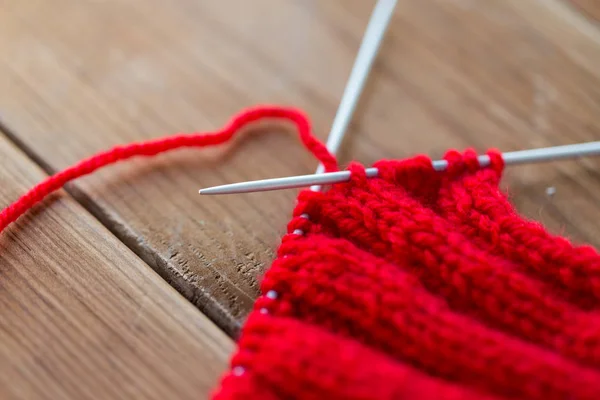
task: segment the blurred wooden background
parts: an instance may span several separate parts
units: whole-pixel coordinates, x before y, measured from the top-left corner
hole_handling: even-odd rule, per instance
[[[187,150],[149,160],[134,160],[79,180],[32,212],[0,238],[0,299],[4,309],[0,327],[0,352],[6,360],[0,368],[2,398],[84,398],[128,393],[154,397],[195,398],[207,395],[224,369],[235,338],[258,292],[258,282],[273,256],[294,204],[295,190],[217,197],[199,197],[198,188],[224,183],[313,172],[316,165],[292,133],[272,128],[248,135],[235,149]],[[375,0],[258,0],[176,0],[168,2],[156,0],[0,0],[0,102],[1,206],[7,205],[43,176],[114,145],[184,132],[218,129],[239,109],[263,102],[302,107],[312,118],[318,137],[326,137]],[[341,162],[357,160],[367,164],[382,158],[400,158],[423,152],[437,158],[449,148],[498,148],[504,151],[600,140],[600,6],[593,0],[400,0],[389,30],[341,153]],[[574,240],[599,246],[600,160],[588,159],[509,168],[504,182],[516,207],[525,215]],[[556,188],[555,196],[545,194],[548,187]]]

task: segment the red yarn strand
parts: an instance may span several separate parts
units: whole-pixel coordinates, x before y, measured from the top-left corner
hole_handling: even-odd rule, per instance
[[[91,173],[103,167],[137,156],[145,156],[149,157],[185,147],[209,147],[225,143],[232,139],[236,133],[255,122],[271,119],[276,119],[290,122],[296,126],[300,138],[305,147],[324,165],[327,171],[337,171],[337,161],[321,142],[312,135],[310,123],[307,117],[299,110],[275,106],[263,106],[242,111],[231,120],[223,129],[213,132],[189,134],[183,134],[117,147],[97,154],[49,177],[34,187],[20,198],[0,212],[0,233],[10,224],[47,196],[61,188],[68,182]]]

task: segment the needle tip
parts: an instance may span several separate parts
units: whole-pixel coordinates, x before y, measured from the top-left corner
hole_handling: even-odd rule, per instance
[[[230,185],[226,185],[216,186],[200,189],[199,192],[200,195],[207,195],[226,194],[239,193],[243,191],[239,191],[235,190],[235,187],[240,185],[238,184],[232,184]]]

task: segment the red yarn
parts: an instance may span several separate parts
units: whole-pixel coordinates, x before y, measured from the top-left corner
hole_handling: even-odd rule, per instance
[[[423,156],[403,161],[381,161],[376,164],[380,171],[378,179],[367,179],[362,165],[351,164],[352,180],[322,193],[303,191],[275,261],[262,280],[262,293],[242,332],[237,353],[232,360],[232,372],[224,377],[220,388],[214,394],[214,400],[277,398],[378,399],[419,398],[458,398],[597,399],[600,392],[600,315],[597,310],[600,290],[595,284],[600,257],[591,247],[575,247],[564,238],[551,236],[540,225],[520,218],[497,187],[504,167],[499,152],[490,152],[492,166],[481,170],[473,150],[461,155],[453,150],[446,155],[450,168],[442,173],[433,170],[431,160]]]
[[[301,140],[304,145],[325,167],[329,171],[337,171],[337,161],[320,141],[312,135],[310,123],[307,117],[299,110],[275,106],[264,106],[246,110],[240,113],[232,119],[226,127],[219,131],[190,134],[184,134],[116,147],[110,150],[95,155],[49,177],[37,185],[16,201],[0,212],[0,233],[11,223],[40,201],[53,192],[59,189],[68,182],[93,172],[100,168],[137,156],[153,156],[173,150],[186,147],[208,147],[229,142],[237,132],[253,123],[271,119],[284,120],[293,123],[296,127]]]
[[[403,161],[381,161],[376,164],[380,171],[378,179],[366,179],[363,165],[351,164],[352,179],[325,192],[303,191],[271,268],[262,280],[262,293],[245,325],[230,369],[213,395],[214,400],[253,399],[489,399],[512,398],[535,399],[596,399],[600,390],[600,256],[591,246],[576,247],[564,238],[551,235],[541,225],[521,218],[497,187],[504,167],[499,152],[489,152],[493,165],[481,170],[473,150],[462,154],[450,150],[446,156],[450,166],[446,172],[434,172],[430,159],[422,156]],[[337,169],[336,160],[311,133],[307,118],[296,110],[265,106],[243,112],[219,132],[176,136],[117,148],[95,156],[47,179],[0,213],[0,231],[43,198],[67,182],[99,168],[137,155],[150,156],[183,147],[204,147],[228,142],[240,128],[269,117],[294,122],[305,146],[331,171]]]

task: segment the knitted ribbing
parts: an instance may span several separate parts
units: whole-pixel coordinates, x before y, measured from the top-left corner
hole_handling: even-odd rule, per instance
[[[305,398],[353,399],[445,398],[597,399],[600,392],[600,315],[597,311],[597,273],[600,257],[591,247],[575,247],[564,238],[552,236],[539,224],[525,220],[517,214],[498,187],[503,168],[501,155],[491,151],[492,166],[481,170],[472,151],[461,155],[453,150],[446,155],[450,167],[444,172],[434,172],[430,159],[422,156],[403,161],[379,161],[379,178],[367,179],[361,164],[351,164],[351,182],[335,185],[325,193],[302,191],[273,266],[265,273],[261,288],[264,295],[258,299],[239,340],[239,350],[232,360],[232,372],[226,375],[214,399]]]

